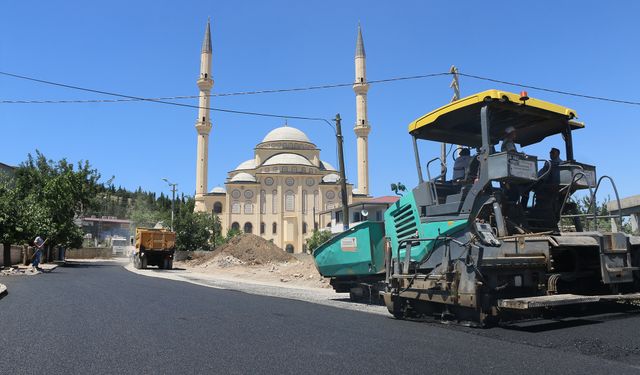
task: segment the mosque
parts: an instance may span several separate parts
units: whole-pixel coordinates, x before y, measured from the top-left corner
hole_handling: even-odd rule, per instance
[[[195,125],[197,133],[197,154],[195,212],[211,212],[220,218],[224,234],[230,228],[259,235],[289,252],[304,252],[305,241],[315,229],[324,228],[331,225],[331,217],[319,214],[342,206],[340,199],[341,195],[338,170],[321,158],[320,151],[304,132],[287,125],[271,130],[254,149],[254,155],[229,172],[224,187],[216,187],[207,193],[208,147],[211,124],[209,109],[210,103],[210,93],[214,83],[211,73],[212,52],[210,26],[207,21],[201,55],[200,78],[196,81],[200,92],[198,118]],[[368,136],[371,129],[367,119],[367,93],[369,86],[366,79],[365,50],[360,26],[358,26],[355,59],[355,79],[353,87],[356,98],[356,123],[354,127],[357,151],[357,187],[347,183],[348,204],[369,201],[368,151]]]

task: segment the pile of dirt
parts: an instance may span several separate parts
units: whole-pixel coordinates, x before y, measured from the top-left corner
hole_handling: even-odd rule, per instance
[[[252,265],[258,265],[270,263],[279,263],[295,261],[297,259],[271,242],[253,234],[243,234],[233,238],[223,245],[218,248],[214,251],[213,257],[222,256],[230,256],[245,264]]]

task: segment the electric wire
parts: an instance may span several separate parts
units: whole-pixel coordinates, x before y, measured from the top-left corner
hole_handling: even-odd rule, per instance
[[[284,115],[269,113],[256,112],[235,110],[210,107],[204,107],[200,106],[155,99],[138,97],[129,95],[93,89],[72,85],[49,81],[0,71],[0,75],[3,75],[50,85],[88,92],[96,93],[105,95],[131,99],[138,101],[145,101],[162,104],[199,109],[208,109],[214,111],[228,113],[277,118],[282,118],[315,121],[326,121],[325,119],[317,117],[309,117],[293,115]]]
[[[202,95],[175,96],[152,98],[145,98],[69,85],[0,71],[1,75],[52,85],[113,96],[120,97],[120,99],[98,99],[76,100],[0,100],[0,104],[57,104],[80,103],[104,103],[123,102],[146,101],[164,104],[194,108],[204,108],[198,106],[166,101],[171,100],[194,99]],[[368,84],[375,84],[420,79],[457,74],[469,78],[523,88],[569,96],[614,103],[640,106],[640,102],[578,93],[509,81],[465,73],[459,71],[455,73],[443,72],[367,81]],[[330,84],[291,88],[259,90],[210,94],[209,97],[217,97],[266,94],[318,90],[345,87],[355,85],[356,83],[348,83]],[[317,118],[302,118],[305,116],[291,116],[245,111],[240,111],[211,107],[207,109],[215,111],[249,115],[284,118],[320,120]]]

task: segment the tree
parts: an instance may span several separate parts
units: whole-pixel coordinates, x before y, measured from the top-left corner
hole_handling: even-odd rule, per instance
[[[10,252],[11,244],[19,242],[24,236],[21,223],[20,212],[20,205],[16,203],[16,190],[14,185],[8,177],[0,176],[0,241],[3,245],[3,252],[4,266],[11,266]]]
[[[213,246],[222,243],[221,228],[220,220],[216,215],[200,212],[194,212],[195,200],[190,198],[185,205],[180,207],[179,211],[174,223],[174,228],[176,232],[176,246],[177,250],[211,250]]]
[[[14,176],[9,183],[5,182],[2,186],[2,193],[0,200],[0,218],[2,231],[0,235],[5,243],[31,242],[36,235],[47,238],[50,247],[61,245],[67,247],[79,247],[82,242],[82,231],[73,221],[81,213],[84,207],[90,207],[94,202],[100,176],[87,162],[80,162],[75,166],[63,159],[57,162],[48,159],[37,150],[35,158],[29,153],[27,160],[16,169]]]
[[[309,237],[306,241],[307,248],[309,252],[314,253],[312,252],[322,244],[330,239],[332,235],[329,231],[323,230],[314,230],[311,237]]]

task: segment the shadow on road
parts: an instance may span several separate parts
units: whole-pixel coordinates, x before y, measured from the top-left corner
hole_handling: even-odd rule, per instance
[[[554,320],[550,321],[548,319],[542,320],[533,320],[521,322],[512,322],[501,324],[501,328],[518,331],[533,333],[537,333],[569,328],[599,324],[609,321],[634,318],[640,314],[640,308],[634,305],[618,303],[608,303],[590,306],[575,306],[564,310],[560,310],[559,315]]]
[[[121,267],[121,263],[111,262],[93,262],[71,261],[67,261],[63,264],[61,264],[61,267],[70,268],[93,268],[114,267]]]

